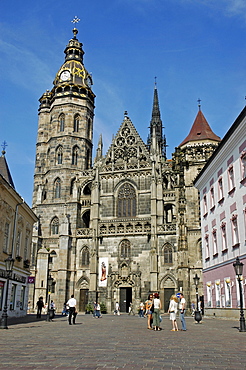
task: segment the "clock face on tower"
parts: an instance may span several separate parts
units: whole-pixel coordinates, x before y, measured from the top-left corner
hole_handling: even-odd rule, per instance
[[[70,72],[67,70],[63,71],[60,75],[60,79],[63,81],[66,81],[70,79]]]

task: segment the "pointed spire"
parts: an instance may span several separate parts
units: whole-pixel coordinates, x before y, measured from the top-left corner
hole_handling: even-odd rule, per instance
[[[179,147],[189,142],[194,141],[199,141],[210,140],[220,142],[221,140],[212,130],[207,121],[201,110],[201,106],[200,104],[201,100],[199,98],[198,102],[199,104],[198,106],[199,110],[196,117],[191,129],[188,135],[182,142],[179,146]]]
[[[103,153],[103,146],[102,135],[101,133],[99,139],[98,144],[96,156],[96,160],[98,160],[102,157]]]
[[[159,147],[161,153],[165,158],[166,156],[166,147],[165,138],[163,135],[163,129],[160,111],[157,87],[156,77],[155,76],[154,93],[153,103],[152,112],[152,116],[150,124],[150,133],[148,137],[148,141],[147,143],[149,147],[150,150],[152,145],[153,140],[152,139],[153,135],[153,131],[154,126],[155,128],[156,141]]]

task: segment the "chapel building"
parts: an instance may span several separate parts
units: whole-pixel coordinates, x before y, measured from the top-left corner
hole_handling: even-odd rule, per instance
[[[30,291],[31,301],[36,302],[40,296],[47,297],[47,276],[53,277],[51,297],[60,311],[72,293],[77,298],[79,311],[85,311],[87,303],[97,300],[105,304],[108,312],[112,312],[117,300],[120,304],[121,311],[126,313],[131,302],[138,308],[139,303],[146,300],[149,292],[159,292],[166,312],[171,294],[184,291],[188,305],[195,299],[195,289],[193,278],[196,272],[200,278],[199,292],[202,296],[202,258],[198,192],[192,182],[220,142],[220,138],[213,133],[200,108],[188,136],[175,149],[171,159],[166,159],[166,144],[160,112],[157,86],[155,85],[149,136],[146,144],[139,135],[127,112],[106,154],[103,154],[103,138],[99,140],[94,161],[92,160],[93,126],[95,95],[92,89],[92,77],[84,66],[82,45],[77,38],[78,29],[74,28],[72,38],[65,49],[65,60],[55,77],[52,90],[44,93],[40,99],[33,198],[33,210],[39,219],[33,239],[32,264],[32,274],[35,278],[35,284]]]

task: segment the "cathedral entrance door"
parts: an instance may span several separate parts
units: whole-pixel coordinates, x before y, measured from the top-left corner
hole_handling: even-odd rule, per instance
[[[86,306],[88,303],[88,293],[89,289],[80,289],[80,293],[79,306],[79,311],[84,311],[86,310]]]
[[[130,287],[123,287],[125,288],[120,288],[120,311],[123,312],[128,312],[129,310],[129,306],[132,301],[132,288]]]
[[[170,299],[171,297],[174,293],[175,289],[173,288],[164,288],[164,312],[167,312],[168,311]]]

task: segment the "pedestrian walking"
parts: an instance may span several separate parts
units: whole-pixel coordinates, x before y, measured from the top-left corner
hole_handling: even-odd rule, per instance
[[[170,315],[170,319],[172,322],[172,330],[170,331],[178,331],[178,327],[176,319],[176,315],[178,311],[178,297],[177,299],[176,295],[172,295],[170,300],[168,312]]]
[[[145,307],[147,318],[147,327],[148,329],[152,329],[151,324],[152,326],[151,320],[152,322],[152,312],[153,298],[153,294],[149,294],[148,298],[149,299],[145,301]]]
[[[116,302],[115,307],[114,315],[120,315],[120,307],[118,302]]]
[[[62,315],[63,317],[63,315],[68,316],[68,310],[66,302],[64,302],[63,306]]]
[[[100,303],[97,303],[96,306],[95,317],[97,318],[101,318],[102,317],[100,309]]]
[[[154,293],[154,301],[153,299],[154,307],[154,311],[152,315],[153,315],[153,322],[154,330],[157,331],[161,330],[160,325],[160,310],[162,307],[161,302],[159,298],[159,294],[158,293]]]
[[[37,318],[41,318],[42,308],[43,310],[44,306],[43,297],[40,297],[36,304],[37,306]]]
[[[130,301],[128,315],[134,314],[132,315],[134,316],[135,315],[133,305]]]
[[[180,319],[182,326],[182,327],[181,331],[185,331],[187,330],[186,327],[185,313],[186,309],[186,301],[184,297],[183,293],[180,293],[180,301],[179,305],[180,315]]]
[[[76,303],[77,303],[75,297],[74,299],[74,295],[71,295],[71,298],[68,300],[67,305],[69,308],[69,318],[68,316],[69,325],[72,325],[72,316],[73,318],[73,324],[75,324],[76,316],[77,316]]]

